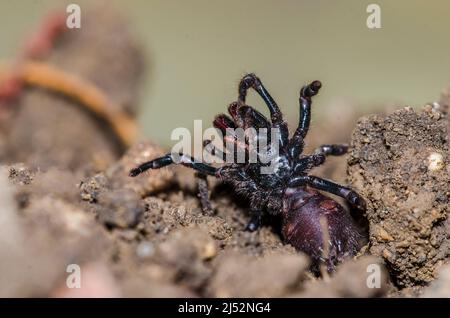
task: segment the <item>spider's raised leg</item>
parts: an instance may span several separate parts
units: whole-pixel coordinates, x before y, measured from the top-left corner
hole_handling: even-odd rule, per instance
[[[295,135],[299,135],[303,138],[305,138],[308,132],[310,124],[311,118],[311,111],[312,97],[317,95],[322,85],[320,81],[314,81],[308,85],[306,85],[301,89],[300,94],[299,102],[300,106],[300,113],[299,124],[294,134]]]
[[[243,119],[243,128],[245,131],[245,141],[248,146],[249,158],[249,163],[254,163],[259,162],[261,155],[265,155],[268,150],[272,148],[273,145],[271,143],[272,137],[271,124],[264,115],[259,112],[250,106],[242,105],[238,111]]]
[[[237,130],[239,126],[243,124],[243,118],[240,117],[235,110],[238,104],[234,103],[229,106],[230,113],[233,117],[233,119],[224,114],[217,115],[213,123],[214,127],[220,130],[222,134],[223,142],[223,146],[227,151],[233,155],[232,159],[233,159],[235,163],[239,162],[243,160],[245,162],[246,158],[248,154],[248,146],[245,141],[244,131],[242,130],[242,136],[238,135],[239,131]]]
[[[239,85],[239,93],[238,100],[241,105],[245,104],[246,97],[248,89],[253,88],[260,96],[264,101],[269,109],[271,117],[272,126],[280,129],[280,140],[281,147],[285,146],[288,142],[288,137],[289,133],[287,123],[283,121],[283,117],[281,112],[278,106],[269,93],[263,85],[259,78],[254,74],[249,74],[244,76]]]
[[[179,158],[175,158],[174,154],[170,153],[164,156],[144,163],[135,168],[131,169],[129,173],[130,177],[134,177],[149,169],[158,169],[167,166],[171,164],[178,163],[191,168],[201,173],[215,176],[217,169],[213,167],[200,162],[196,162],[192,157],[182,154],[177,155]]]
[[[239,107],[238,111],[240,115],[243,119],[243,128],[246,129],[251,127],[257,129],[264,128],[269,129],[271,126],[270,122],[269,122],[265,116],[258,111],[251,107],[251,106],[244,105],[240,107]]]
[[[299,176],[292,179],[289,183],[289,187],[292,187],[308,185],[316,189],[328,192],[341,197],[347,200],[351,205],[359,210],[364,211],[366,210],[366,204],[364,199],[357,193],[351,189],[327,180],[314,176]]]
[[[231,118],[224,114],[220,114],[216,116],[213,122],[214,127],[215,127],[221,130],[222,134],[225,135],[226,129],[231,128],[231,129],[235,129],[237,127],[235,123]]]
[[[303,87],[300,92],[299,105],[300,103],[300,113],[299,124],[297,128],[290,141],[289,152],[292,158],[297,158],[303,150],[304,143],[303,141],[307,134],[309,129],[311,118],[311,104],[312,102],[311,97],[317,94],[321,87],[321,81],[315,81],[310,84]]]
[[[234,160],[235,163],[248,163],[249,152],[252,152],[255,157],[258,150],[259,130],[261,128],[266,128],[268,133],[271,125],[265,116],[250,106],[244,105],[239,105],[236,101],[228,107],[229,112],[233,119],[223,114],[217,116],[213,123],[215,127],[219,129],[222,133],[224,141],[224,145],[229,152],[233,152],[235,159],[239,158],[241,160]],[[247,129],[249,128],[254,128],[254,135]],[[271,142],[269,137],[267,143]]]
[[[266,104],[269,109],[271,117],[272,123],[276,124],[275,123],[279,124],[283,123],[282,114],[278,106],[269,93],[265,88],[259,78],[254,74],[247,74],[241,79],[239,86],[239,93],[238,100],[242,106],[243,104],[244,106],[246,98],[248,89],[252,88],[259,94]]]

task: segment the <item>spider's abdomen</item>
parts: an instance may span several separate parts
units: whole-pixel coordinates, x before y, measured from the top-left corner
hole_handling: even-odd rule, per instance
[[[343,207],[335,201],[323,195],[318,191],[311,189],[299,187],[300,188],[288,188],[285,193],[284,198],[282,216],[283,220],[282,233],[285,242],[291,244],[297,249],[308,254],[312,258],[313,262],[317,265],[321,259],[327,259],[327,263],[329,270],[333,269],[335,264],[341,261],[346,257],[355,255],[359,248],[359,240],[361,236],[351,217]],[[328,240],[328,246],[324,245],[324,237]]]

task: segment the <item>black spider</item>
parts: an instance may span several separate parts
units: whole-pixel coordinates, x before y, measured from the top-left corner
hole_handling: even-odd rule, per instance
[[[236,192],[243,194],[249,199],[251,208],[251,219],[247,226],[247,230],[254,231],[260,226],[263,212],[282,216],[282,234],[285,242],[310,255],[316,265],[320,261],[325,261],[328,265],[329,270],[333,270],[335,264],[344,258],[355,254],[358,250],[360,235],[350,215],[335,201],[321,194],[318,190],[328,192],[346,199],[353,207],[365,211],[365,200],[351,189],[309,174],[309,170],[323,163],[328,155],[338,156],[346,153],[349,147],[344,144],[320,146],[313,155],[302,155],[304,140],[309,128],[311,116],[311,97],[317,94],[322,84],[317,80],[303,87],[300,92],[300,117],[298,127],[290,139],[287,123],[283,120],[281,111],[261,82],[254,74],[248,74],[239,83],[239,99],[228,107],[231,118],[224,114],[217,115],[213,123],[225,136],[227,128],[278,128],[278,154],[274,161],[277,167],[272,174],[262,174],[260,168],[265,165],[260,162],[249,163],[247,155],[244,163],[230,163],[218,168],[199,162],[186,155],[181,155],[181,164],[196,170],[202,175],[211,175],[231,184]],[[157,169],[174,163],[174,155],[170,153],[164,156],[145,163],[130,171],[130,176],[134,177],[149,169]],[[270,112],[270,121],[262,114],[244,103],[249,88],[254,89],[265,102]],[[204,179],[200,186],[200,196],[205,209],[211,211],[208,199],[207,186]],[[239,145],[237,139],[233,139],[236,147],[247,147],[248,143]],[[270,151],[270,147],[264,151]]]

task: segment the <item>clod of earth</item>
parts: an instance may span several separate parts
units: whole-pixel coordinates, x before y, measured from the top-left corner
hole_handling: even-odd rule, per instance
[[[348,159],[348,175],[350,183],[367,199],[368,204],[367,217],[370,228],[369,253],[383,257],[397,286],[401,287],[420,286],[430,282],[434,279],[438,268],[449,261],[450,247],[449,199],[450,195],[450,121],[448,115],[428,106],[421,111],[417,112],[410,108],[404,108],[384,117],[374,115],[362,118],[357,124],[352,137],[352,150]]]

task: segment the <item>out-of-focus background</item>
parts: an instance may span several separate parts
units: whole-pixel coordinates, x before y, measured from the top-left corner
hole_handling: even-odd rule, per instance
[[[283,110],[293,126],[298,116],[298,93],[300,86],[312,80],[319,79],[324,83],[323,89],[314,102],[314,121],[320,120],[321,114],[337,107],[336,118],[357,106],[369,112],[380,105],[392,104],[419,107],[425,103],[438,99],[441,90],[450,84],[450,42],[447,37],[450,27],[450,2],[443,0],[424,1],[414,0],[379,1],[348,0],[336,1],[314,0],[241,0],[219,1],[197,0],[127,0],[101,1],[106,6],[119,7],[128,16],[131,24],[146,47],[148,69],[147,78],[142,88],[140,120],[148,137],[164,145],[171,145],[170,134],[174,127],[192,128],[194,119],[202,119],[209,124],[215,114],[225,111],[228,104],[236,99],[236,90],[240,77],[250,71],[259,75]],[[56,8],[65,8],[66,4],[75,2],[83,6],[97,1],[0,0],[0,58],[11,58],[21,50],[21,45],[35,25],[39,23],[44,13]],[[381,6],[381,29],[367,29],[367,7],[371,2]],[[248,103],[264,110],[263,104],[252,94]]]

